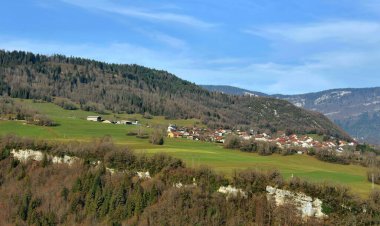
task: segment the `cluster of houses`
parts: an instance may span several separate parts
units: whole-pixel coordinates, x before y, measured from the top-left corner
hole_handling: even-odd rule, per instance
[[[122,120],[115,121],[105,120],[100,116],[87,116],[87,121],[100,122],[100,123],[111,124],[129,125],[139,125],[139,121],[135,120],[134,121]]]
[[[271,138],[269,135],[265,134],[260,134],[255,136],[255,140],[267,142],[271,142],[276,143],[279,147],[284,148],[294,147],[309,148],[329,149],[333,149],[338,152],[342,152],[344,151],[344,147],[349,146],[354,146],[357,144],[353,142],[348,142],[341,140],[337,142],[329,141],[320,141],[316,140],[309,136],[305,135],[301,136],[296,136],[298,135],[294,134],[287,136],[284,134],[280,136],[275,138]]]
[[[273,137],[265,133],[259,134],[252,131],[249,132],[237,130],[233,130],[221,129],[213,130],[202,128],[192,128],[180,127],[170,124],[167,130],[169,138],[184,138],[194,140],[200,140],[204,141],[220,143],[224,143],[225,139],[228,135],[233,134],[238,136],[244,140],[249,140],[254,139],[255,141],[268,142],[274,143],[281,148],[298,147],[307,149],[308,148],[320,148],[333,149],[339,152],[343,152],[345,146],[354,146],[357,144],[353,142],[350,143],[342,140],[337,141],[339,142],[327,141],[320,141],[306,135],[302,136],[299,136],[295,134],[288,136],[284,133],[275,137]]]

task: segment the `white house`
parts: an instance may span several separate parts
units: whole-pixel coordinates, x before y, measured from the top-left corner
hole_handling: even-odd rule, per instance
[[[88,116],[87,119],[87,121],[101,122],[102,120],[101,116]]]
[[[176,125],[172,124],[169,124],[167,131],[168,132],[176,131],[177,129]]]

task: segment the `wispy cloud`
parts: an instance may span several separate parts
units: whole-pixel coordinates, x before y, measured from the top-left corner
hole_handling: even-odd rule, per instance
[[[166,46],[177,49],[183,49],[181,50],[187,49],[188,46],[186,41],[182,39],[160,32],[156,31],[149,31],[141,30],[141,32],[155,41],[157,41],[164,44]]]
[[[162,9],[143,9],[136,7],[130,6],[126,7],[101,0],[87,1],[89,0],[61,0],[61,1],[77,6],[87,9],[93,9],[109,13],[146,20],[152,22],[165,22],[185,25],[188,26],[200,28],[211,28],[217,26],[216,24],[207,22],[189,15],[182,14],[164,11],[160,11]]]
[[[264,27],[245,29],[244,32],[254,35],[276,40],[281,39],[301,43],[309,43],[330,40],[347,43],[350,42],[355,42],[374,43],[380,41],[380,23],[371,21],[340,20],[338,21],[334,21],[294,25],[275,25]]]

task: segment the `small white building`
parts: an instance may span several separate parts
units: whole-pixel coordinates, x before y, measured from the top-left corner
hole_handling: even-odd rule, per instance
[[[87,121],[101,122],[102,121],[102,117],[100,116],[87,116]]]
[[[167,131],[168,132],[172,132],[177,130],[177,129],[176,125],[172,124],[169,124]]]
[[[135,120],[137,121],[132,121],[132,125],[138,125],[139,123],[139,121]]]

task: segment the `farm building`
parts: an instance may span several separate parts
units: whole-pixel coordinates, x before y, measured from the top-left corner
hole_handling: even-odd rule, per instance
[[[101,116],[88,116],[87,119],[87,121],[90,121],[101,122],[102,120]]]

